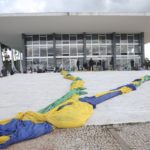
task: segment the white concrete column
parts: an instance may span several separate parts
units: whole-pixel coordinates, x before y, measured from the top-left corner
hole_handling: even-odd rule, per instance
[[[11,49],[11,67],[13,71],[17,72],[17,70],[14,64],[14,58],[13,49]]]
[[[23,73],[23,69],[22,60],[22,56],[21,52],[19,52],[19,56],[20,68],[20,72]]]
[[[0,46],[0,75],[1,77],[1,72],[3,65],[2,54],[1,43]]]

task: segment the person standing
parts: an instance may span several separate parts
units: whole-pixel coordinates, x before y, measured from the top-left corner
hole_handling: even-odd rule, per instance
[[[100,59],[97,63],[98,70],[100,71],[101,69],[101,61]]]
[[[134,61],[133,58],[130,62],[131,66],[131,70],[135,69],[134,68]]]
[[[94,60],[93,62],[92,57],[89,61],[89,69],[93,71]]]
[[[105,60],[102,60],[102,66],[104,72],[105,69]]]
[[[77,60],[77,64],[78,72],[80,69],[80,62],[78,58]]]

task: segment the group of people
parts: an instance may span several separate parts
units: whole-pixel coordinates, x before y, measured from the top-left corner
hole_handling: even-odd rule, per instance
[[[97,62],[96,62],[91,58],[87,63],[87,61],[83,63],[83,67],[80,66],[80,62],[78,58],[77,63],[78,72],[80,70],[86,70],[93,71],[94,69],[94,65],[96,65],[99,71],[100,70],[105,70],[106,69],[105,66],[105,61],[104,60],[100,60]]]

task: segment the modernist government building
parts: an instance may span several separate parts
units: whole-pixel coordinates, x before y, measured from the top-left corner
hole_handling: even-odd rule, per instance
[[[0,39],[1,45],[4,44],[11,48],[17,49],[22,52],[23,56],[23,66],[24,70],[42,68],[50,69],[62,65],[64,69],[71,70],[75,70],[76,66],[77,60],[79,60],[81,69],[84,63],[88,63],[91,57],[94,61],[96,65],[99,62],[103,62],[106,70],[127,70],[131,68],[131,60],[133,63],[135,68],[139,68],[143,66],[144,60],[144,44],[150,41],[149,31],[148,31],[150,23],[149,14],[136,14],[116,13],[112,14],[108,13],[45,13],[41,14],[5,14],[0,16]]]
[[[40,65],[45,68],[53,67],[57,65],[58,67],[62,64],[65,69],[69,70],[73,70],[76,66],[77,59],[78,59],[82,67],[84,63],[89,61],[91,57],[96,64],[100,59],[100,63],[105,62],[105,69],[110,69],[108,70],[114,69],[121,70],[125,69],[130,66],[132,60],[136,68],[141,66],[141,62],[143,58],[142,53],[144,45],[143,41],[144,33],[127,33],[129,34],[123,33],[89,33],[69,34],[52,33],[54,34],[32,35],[24,35],[25,47],[25,56],[27,63],[27,68],[33,67],[34,69]]]

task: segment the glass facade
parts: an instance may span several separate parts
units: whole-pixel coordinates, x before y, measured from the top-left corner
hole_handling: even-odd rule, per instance
[[[45,69],[51,69],[55,67],[59,67],[61,65],[67,70],[76,70],[77,66],[76,67],[77,58],[80,62],[80,67],[83,68],[83,60],[85,61],[84,57],[86,56],[87,64],[92,57],[95,63],[95,69],[98,69],[97,64],[99,61],[104,62],[103,67],[106,70],[111,70],[113,65],[112,60],[116,57],[116,70],[130,70],[133,66],[137,68],[141,67],[141,44],[140,33],[134,34],[115,34],[115,41],[112,40],[112,34],[90,34],[86,33],[85,36],[82,34],[55,34],[55,36],[51,35],[25,35],[25,43],[26,53],[27,69],[32,69],[36,72],[38,68]],[[115,54],[112,46],[113,42],[115,42]],[[56,62],[56,66],[55,66],[55,62]]]
[[[141,52],[140,35],[138,34],[117,34],[116,37],[116,69],[119,70],[131,70],[132,67],[131,63],[133,62],[133,66],[138,69],[139,68],[141,67]]]

